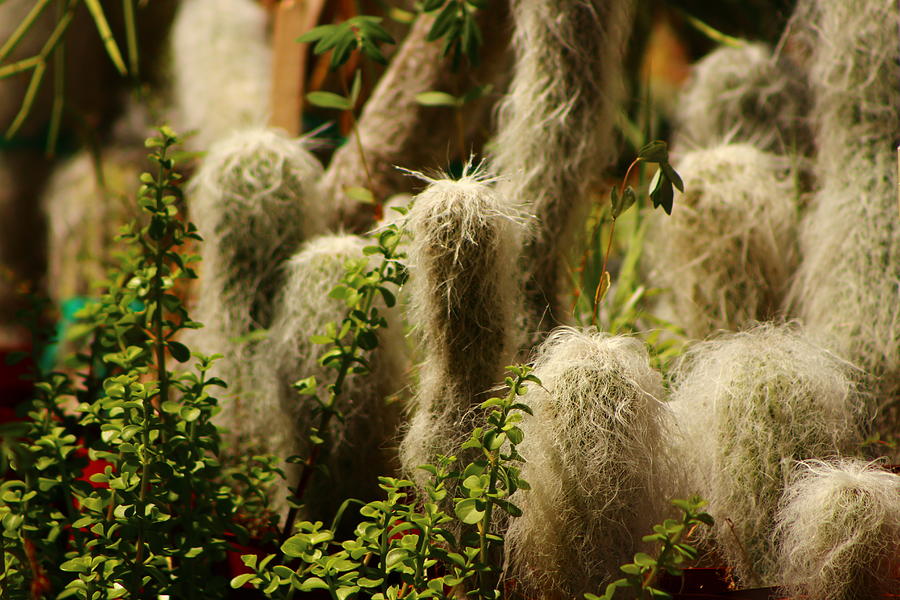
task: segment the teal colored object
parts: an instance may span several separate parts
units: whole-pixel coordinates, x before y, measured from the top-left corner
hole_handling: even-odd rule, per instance
[[[61,340],[65,339],[65,335],[69,328],[78,320],[74,316],[93,300],[89,298],[80,296],[67,299],[61,303],[60,310],[60,318],[56,326],[56,334],[53,341],[46,346],[38,362],[38,366],[42,374],[46,374],[53,370],[56,363],[60,339]]]
[[[57,363],[59,346],[60,341],[65,339],[71,326],[79,321],[77,314],[91,303],[98,301],[93,298],[77,296],[63,301],[60,307],[60,318],[56,325],[56,331],[53,342],[46,346],[39,361],[38,366],[42,374],[50,373]],[[144,303],[138,300],[134,300],[129,305],[129,309],[135,312],[142,312],[145,308]]]

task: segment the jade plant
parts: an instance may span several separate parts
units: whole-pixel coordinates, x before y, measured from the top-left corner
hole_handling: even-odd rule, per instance
[[[157,136],[146,141],[156,172],[142,174],[138,201],[143,219],[122,228],[121,240],[128,246],[101,297],[81,311],[79,327],[87,345],[78,374],[51,372],[36,384],[37,393],[15,444],[7,447],[11,471],[2,486],[3,597],[140,598],[164,595],[180,598],[218,597],[225,591],[227,581],[214,570],[224,558],[229,533],[245,540],[247,531],[236,519],[239,507],[250,509],[255,503],[238,501],[218,461],[219,435],[210,419],[217,409],[213,389],[225,383],[208,373],[215,357],[196,356],[192,371],[172,371],[168,367],[171,358],[182,363],[191,359],[190,349],[174,338],[183,330],[199,326],[189,318],[179,294],[184,281],[194,278],[194,256],[184,251],[185,242],[200,239],[193,225],[181,218],[180,179],[173,156],[178,139],[169,128],[161,127]]]
[[[241,557],[252,572],[236,576],[230,584],[237,588],[248,584],[272,598],[291,598],[294,593],[325,589],[333,600],[362,596],[378,600],[404,598],[455,598],[458,590],[478,599],[499,598],[506,594],[500,581],[503,562],[503,517],[519,517],[521,510],[509,500],[510,495],[529,486],[519,475],[520,456],[515,448],[524,438],[518,423],[530,409],[518,399],[530,384],[541,384],[527,366],[510,367],[505,382],[508,392],[502,397],[490,398],[479,405],[485,424],[475,428],[459,450],[473,451],[474,459],[461,465],[455,456],[439,456],[433,463],[419,466],[429,477],[422,483],[388,477],[379,478],[387,498],[365,504],[359,511],[360,520],[351,539],[338,540],[334,532],[336,522],[327,527],[321,522],[302,521],[296,524],[278,552],[261,558],[253,553]]]

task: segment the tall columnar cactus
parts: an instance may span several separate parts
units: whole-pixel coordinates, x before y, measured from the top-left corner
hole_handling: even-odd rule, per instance
[[[786,490],[778,516],[779,562],[782,583],[793,597],[805,597],[816,600],[871,600],[898,589],[898,583],[894,576],[900,568],[900,477],[859,460],[845,460],[833,463],[813,462],[804,465]]]
[[[250,423],[234,424],[249,434],[246,442],[283,458],[297,454],[307,457],[310,449],[307,434],[319,421],[313,416],[314,400],[298,394],[292,383],[313,375],[320,384],[332,383],[336,373],[318,363],[324,348],[310,342],[310,335],[323,334],[326,323],[340,324],[348,311],[344,301],[327,296],[344,275],[347,261],[364,260],[365,239],[349,235],[327,235],[310,240],[284,266],[284,283],[276,299],[274,315],[268,336],[255,353],[254,367],[261,390],[260,398],[245,413]],[[330,419],[328,431],[319,433],[327,437],[327,446],[319,461],[328,471],[315,479],[304,498],[308,519],[330,519],[343,500],[350,497],[371,500],[379,496],[377,476],[392,473],[398,467],[389,449],[395,442],[399,420],[399,403],[388,404],[387,398],[403,386],[405,362],[402,325],[392,322],[388,328],[379,330],[379,346],[367,356],[371,371],[365,378],[348,377],[335,406],[344,417]]]
[[[900,412],[900,286],[900,222],[897,211],[897,146],[900,129],[900,48],[897,42],[900,8],[894,0],[862,0],[854,3],[841,0],[801,1],[797,21],[813,33],[810,81],[815,100],[812,116],[818,150],[815,168],[819,188],[801,231],[801,250],[803,257],[793,296],[805,324],[839,354],[864,368],[869,376],[867,385],[877,390],[881,404],[893,403],[895,412]]]
[[[137,217],[131,198],[137,190],[141,152],[128,151],[122,148],[113,148],[103,154],[101,161],[96,163],[89,152],[82,152],[57,167],[48,183],[42,199],[42,207],[48,222],[48,293],[58,305],[74,297],[92,295],[92,284],[106,277],[106,271],[112,258],[113,241],[121,225]]]
[[[764,44],[751,43],[740,47],[722,47],[712,52],[693,66],[692,76],[679,99],[676,119],[677,145],[681,150],[709,148],[725,143],[747,143],[766,151],[778,153],[805,152],[811,145],[811,135],[808,128],[808,117],[810,102],[808,87],[802,71],[782,54],[775,54]]]
[[[548,598],[576,598],[621,575],[617,567],[630,559],[641,539],[664,511],[665,484],[668,474],[662,455],[664,405],[661,375],[650,366],[647,350],[639,339],[559,328],[550,334],[538,351],[534,372],[544,385],[531,387],[523,400],[535,413],[521,424],[525,440],[518,448],[526,461],[521,474],[531,487],[512,498],[524,514],[511,522],[506,541],[511,577],[527,591]]]
[[[460,180],[436,179],[416,198],[408,217],[408,226],[414,239],[409,250],[414,315],[411,320],[421,334],[424,352],[414,416],[401,447],[401,457],[405,468],[412,473],[421,464],[432,462],[437,454],[455,454],[476,423],[471,410],[477,403],[487,399],[489,390],[502,381],[503,368],[512,362],[517,345],[517,328],[514,321],[519,297],[516,262],[521,244],[522,221],[502,197],[490,187],[491,181],[476,172],[467,172]]]
[[[692,337],[701,339],[719,329],[738,330],[753,321],[763,321],[775,318],[781,310],[798,258],[795,240],[798,214],[794,173],[789,159],[761,151],[747,144],[728,144],[685,153],[678,164],[686,186],[671,217],[657,220],[657,230],[646,242],[651,281],[667,289],[676,321]]]
[[[777,507],[795,461],[855,453],[863,438],[861,400],[851,380],[851,366],[805,339],[798,331],[786,326],[763,325],[751,330],[700,343],[689,349],[674,374],[674,388],[671,405],[678,425],[680,450],[691,471],[687,484],[709,502],[709,511],[717,521],[713,533],[717,545],[744,584],[777,584],[778,566],[771,536]]]
[[[617,156],[614,129],[617,101],[622,91],[622,64],[625,47],[631,31],[633,0],[514,0],[511,7],[515,25],[514,42],[517,55],[514,75],[508,96],[501,104],[493,168],[506,179],[498,187],[505,196],[519,203],[538,218],[535,227],[525,244],[523,267],[527,270],[526,307],[530,329],[548,330],[567,319],[561,286],[566,274],[566,263],[590,203],[589,190],[603,171]]]
[[[243,128],[264,125],[268,110],[271,81],[271,50],[267,40],[267,15],[264,7],[253,0],[185,0],[181,4],[173,25],[170,41],[174,82],[173,91],[179,128],[183,130],[197,130],[197,134],[188,140],[189,146],[202,150],[232,132]]]
[[[240,399],[243,378],[253,344],[246,338],[253,330],[269,328],[274,310],[274,298],[281,283],[282,263],[296,251],[301,241],[311,236],[320,229],[321,204],[315,194],[315,183],[323,170],[316,158],[300,142],[266,129],[253,129],[234,133],[212,147],[191,184],[189,208],[203,238],[199,296],[195,314],[206,327],[196,332],[195,343],[199,350],[207,353],[220,352],[229,357],[218,364]],[[228,411],[236,407],[233,402],[225,405],[224,420]]]

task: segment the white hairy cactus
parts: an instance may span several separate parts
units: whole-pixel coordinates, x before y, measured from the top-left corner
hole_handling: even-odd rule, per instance
[[[685,191],[676,201],[677,208],[671,216],[654,216],[654,231],[645,242],[649,275],[656,285],[666,288],[675,320],[690,337],[701,339],[720,329],[737,330],[754,321],[765,321],[779,316],[798,257],[796,238],[798,215],[794,172],[788,159],[759,150],[749,144],[726,144],[683,154],[677,167],[685,182]]]
[[[802,261],[792,294],[798,317],[831,348],[867,371],[866,385],[876,391],[881,406],[894,405],[894,428],[900,420],[900,313],[900,222],[897,215],[897,143],[900,129],[900,46],[897,42],[900,8],[894,0],[861,0],[853,3],[840,0],[801,1],[796,20],[812,34],[811,87],[816,97],[812,117],[818,150],[814,169],[820,186],[801,228]]]
[[[661,375],[650,366],[647,349],[638,338],[614,337],[594,331],[583,332],[568,328],[558,328],[539,347],[534,372],[543,384],[530,386],[523,400],[535,413],[522,422],[524,441],[518,448],[525,461],[521,473],[532,489],[518,492],[512,499],[523,511],[522,517],[512,519],[506,539],[510,576],[529,593],[552,598],[578,597],[619,576],[618,566],[629,560],[654,522],[664,519],[667,471],[662,453],[664,407]]]
[[[900,584],[894,577],[900,567],[900,476],[883,470],[861,460],[845,460],[832,463],[813,461],[803,464],[785,491],[777,519],[779,550],[780,580],[792,597],[805,597],[811,600],[870,600],[900,589]]]
[[[589,189],[616,156],[614,127],[617,102],[623,91],[622,62],[632,23],[634,4],[631,0],[517,0],[512,3],[516,63],[510,91],[500,105],[498,131],[493,169],[505,178],[499,185],[500,192],[538,218],[525,246],[523,265],[527,272],[526,309],[530,328],[547,330],[568,320],[560,286],[564,279],[566,255],[572,251],[590,203]]]
[[[294,253],[302,241],[320,230],[322,207],[315,193],[315,183],[323,171],[318,161],[300,142],[266,129],[252,129],[234,133],[212,147],[192,182],[189,191],[189,207],[192,218],[204,238],[196,316],[206,326],[192,334],[191,340],[201,352],[220,352],[229,357],[217,363],[217,370],[232,387],[234,399],[225,402],[222,416],[223,422],[241,418],[228,412],[239,408],[245,387],[242,383],[255,344],[246,337],[254,331],[269,327],[274,309],[274,298],[281,283],[282,263]]]
[[[862,441],[862,401],[852,381],[851,366],[807,340],[799,331],[789,326],[762,325],[750,330],[697,344],[690,348],[675,371],[671,406],[676,417],[681,458],[691,469],[686,486],[709,502],[709,512],[717,521],[712,533],[717,546],[744,584],[767,585],[777,583],[778,565],[771,537],[777,508],[795,461],[852,454]]]
[[[271,51],[267,38],[267,17],[265,7],[253,0],[184,0],[180,5],[172,29],[170,40],[174,81],[173,91],[180,131],[196,130],[196,135],[186,141],[189,147],[204,150],[230,133],[243,128],[264,125],[268,110],[271,81]]]
[[[517,328],[514,322],[519,296],[516,264],[523,226],[517,214],[491,186],[492,181],[481,174],[468,170],[460,180],[431,179],[428,187],[417,196],[406,223],[414,238],[410,248],[411,295],[414,313],[411,320],[419,329],[425,350],[412,422],[400,449],[404,468],[413,473],[418,465],[431,462],[437,454],[453,455],[474,426],[470,409],[488,397],[486,393],[502,380],[503,368],[511,362],[517,347]]]

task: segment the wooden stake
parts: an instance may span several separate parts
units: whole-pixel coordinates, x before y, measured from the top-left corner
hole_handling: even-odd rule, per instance
[[[292,136],[298,136],[302,130],[302,112],[306,71],[307,44],[296,43],[295,39],[315,26],[323,9],[325,0],[282,0],[276,7],[273,41],[273,77],[272,82],[270,126],[282,129]]]

